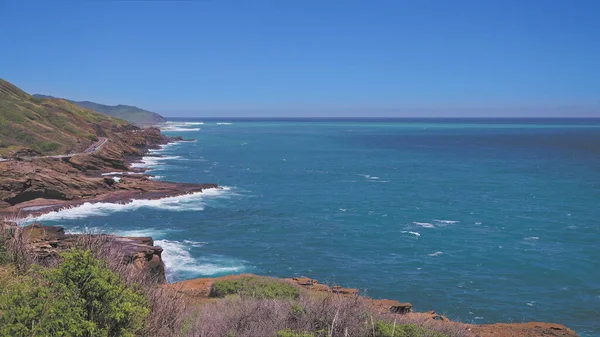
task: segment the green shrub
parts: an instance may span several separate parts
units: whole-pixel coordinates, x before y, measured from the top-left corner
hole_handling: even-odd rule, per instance
[[[298,288],[286,282],[266,277],[242,277],[236,279],[222,280],[214,282],[212,286],[210,295],[213,297],[223,297],[228,295],[237,294],[243,297],[249,297],[265,299],[283,298],[286,299],[297,299],[301,293]]]
[[[98,141],[98,137],[97,136],[92,134],[89,134],[85,136],[90,140],[95,142]]]
[[[47,336],[134,337],[142,331],[149,310],[147,301],[144,296],[126,284],[119,275],[108,269],[103,262],[93,257],[90,251],[75,250],[61,254],[64,260],[58,267],[39,271],[37,275],[24,277],[20,282],[12,284],[0,291],[0,336]]]
[[[289,329],[284,329],[286,330],[281,330],[277,332],[276,337],[315,337],[316,335],[311,332],[303,331],[296,331]]]
[[[54,151],[60,148],[61,146],[60,144],[53,142],[38,142],[40,143],[35,144],[34,148],[35,147],[42,153],[46,153]]]
[[[375,328],[376,337],[448,337],[445,334],[429,330],[418,326],[414,324],[397,324],[389,323],[382,321],[377,321]]]

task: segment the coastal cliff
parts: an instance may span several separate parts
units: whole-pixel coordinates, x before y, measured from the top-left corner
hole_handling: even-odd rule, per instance
[[[141,169],[130,170],[130,164],[145,155],[148,150],[175,141],[182,141],[180,137],[170,138],[165,136],[156,128],[142,129],[125,121],[97,113],[60,99],[41,99],[33,97],[6,81],[0,79],[0,167],[0,218],[21,217],[43,213],[88,202],[114,202],[125,203],[137,198],[152,199],[199,192],[209,188],[216,188],[217,184],[186,184],[151,180]],[[123,175],[119,178],[110,177],[103,174],[115,171]]]

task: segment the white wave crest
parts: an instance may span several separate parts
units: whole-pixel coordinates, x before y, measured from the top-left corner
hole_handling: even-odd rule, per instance
[[[191,274],[195,276],[209,276],[218,274],[233,273],[241,271],[245,268],[241,262],[221,257],[203,258],[195,259],[189,251],[190,247],[197,243],[192,241],[184,242],[165,240],[156,240],[155,244],[163,248],[162,258],[165,264],[167,277],[168,281],[173,281],[175,277],[182,273]]]
[[[533,236],[532,237],[528,237],[524,238],[524,240],[531,241],[539,240],[539,237]]]
[[[153,180],[160,180],[165,178],[165,177],[160,175],[156,175],[154,176],[150,176],[150,178],[148,179]]]
[[[432,223],[422,222],[414,222],[412,223],[420,227],[427,228],[435,228],[435,225],[431,224]]]
[[[433,257],[442,255],[444,253],[440,251],[438,251],[430,254],[428,254],[428,255]]]
[[[412,231],[404,231],[400,232],[403,233],[413,235],[417,238],[418,238],[422,235],[420,233]]]
[[[220,125],[230,125],[234,123],[226,122],[218,122],[215,124]]]
[[[162,131],[166,131],[167,132],[171,131],[178,132],[183,132],[196,131],[200,131],[200,128],[186,128],[178,127],[172,126],[174,127],[165,127],[161,128]]]
[[[376,176],[372,176],[367,174],[359,174],[359,176],[361,176],[365,178],[365,179],[372,180],[379,180],[380,178]]]
[[[150,168],[155,167],[162,164],[161,162],[163,161],[181,159],[181,157],[179,156],[145,156],[143,157],[142,157],[141,161],[136,163],[132,163],[131,166],[133,168]]]
[[[95,203],[86,203],[77,206],[64,208],[57,211],[50,212],[36,217],[32,216],[23,219],[27,222],[34,221],[49,221],[67,219],[79,219],[94,216],[106,216],[112,213],[134,211],[141,208],[149,208],[173,211],[200,211],[204,210],[204,199],[213,197],[223,197],[231,189],[227,187],[207,189],[203,191],[175,197],[169,197],[158,199],[135,199],[126,204],[101,202]]]
[[[459,223],[459,221],[453,220],[443,220],[435,219],[432,221],[442,224],[455,224]]]

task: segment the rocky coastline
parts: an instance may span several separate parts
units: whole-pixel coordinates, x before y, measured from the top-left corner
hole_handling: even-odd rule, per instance
[[[107,202],[112,203],[127,203],[137,199],[157,199],[201,192],[206,189],[218,188],[217,184],[193,184],[169,182],[153,180],[143,173],[145,169],[131,168],[131,164],[141,159],[151,149],[157,149],[170,142],[187,141],[179,137],[173,138],[166,137],[156,128],[137,129],[132,128],[118,133],[118,137],[110,138],[103,148],[94,153],[55,158],[15,157],[10,160],[0,162],[0,212],[0,219],[14,219],[38,216],[42,214],[87,203]],[[106,174],[110,172],[122,174],[116,179]]]
[[[219,188],[216,184],[186,184],[153,180],[140,169],[132,169],[131,164],[141,159],[150,150],[175,141],[185,141],[180,138],[167,138],[156,128],[132,128],[119,132],[117,138],[111,138],[101,150],[93,153],[61,158],[22,159],[17,157],[0,162],[0,226],[8,227],[17,225],[6,220],[33,217],[67,207],[73,207],[86,203],[108,202],[113,203],[128,203],[136,199],[157,199],[200,192],[206,189]],[[200,305],[211,300],[209,295],[211,284],[217,280],[240,277],[236,275],[225,276],[220,278],[202,278],[167,284],[161,247],[155,246],[152,237],[123,237],[107,234],[91,234],[96,239],[103,239],[117,255],[110,256],[124,265],[133,265],[152,282],[182,296],[186,301]],[[450,324],[466,325],[474,336],[578,336],[575,332],[563,325],[537,322],[514,324],[467,325],[453,321],[433,311],[422,313],[413,312],[411,304],[387,299],[366,299],[376,310],[405,315],[413,315]],[[62,227],[50,226],[35,223],[22,228],[24,237],[36,259],[42,264],[51,265],[59,259],[60,252],[67,250],[88,238],[90,234],[67,234]],[[360,296],[358,289],[324,285],[315,280],[303,277],[284,279],[292,284],[310,291],[335,293],[344,296]],[[119,179],[104,174],[109,172],[118,175]]]
[[[219,300],[211,297],[211,288],[214,282],[249,277],[262,277],[252,274],[231,275],[214,278],[200,278],[172,283],[168,283],[165,276],[165,267],[162,257],[163,248],[154,245],[152,237],[124,237],[107,234],[67,234],[62,227],[44,225],[36,223],[22,227],[22,236],[38,263],[50,266],[59,262],[61,252],[93,242],[97,245],[99,241],[112,253],[107,255],[110,263],[134,267],[149,283],[173,293],[191,306],[201,306]],[[459,327],[463,330],[470,332],[469,336],[494,337],[510,337],[514,336],[531,337],[545,336],[566,337],[578,336],[574,331],[561,324],[537,322],[519,323],[502,323],[475,325],[455,322],[434,311],[422,312],[414,312],[411,303],[387,299],[374,299],[362,296],[357,289],[319,283],[317,280],[305,277],[291,277],[282,280],[302,289],[316,293],[329,293],[349,297],[361,297],[375,311],[385,314],[399,314],[418,321],[434,320],[439,324]],[[18,225],[11,222],[0,222],[0,228],[7,229]]]

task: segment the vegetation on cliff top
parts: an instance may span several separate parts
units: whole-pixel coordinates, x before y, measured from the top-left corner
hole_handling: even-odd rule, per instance
[[[194,302],[155,284],[144,282],[145,277],[132,265],[123,265],[123,259],[106,250],[105,236],[87,235],[70,251],[62,254],[62,263],[44,266],[37,264],[26,244],[20,227],[0,227],[0,248],[2,259],[0,266],[0,337],[51,336],[87,336],[91,337],[144,336],[160,337],[183,336],[222,337],[226,336],[245,337],[336,337],[349,336],[372,337],[455,337],[468,335],[464,328],[440,324],[436,320],[418,321],[407,315],[375,313],[362,296],[343,296],[330,293],[311,293],[280,280],[257,276],[252,280],[242,278],[241,282],[216,282],[213,286],[227,296],[202,303]]]
[[[82,151],[93,143],[93,139],[105,136],[113,130],[129,126],[129,123],[123,120],[107,116],[78,106],[64,100],[56,99],[41,99],[35,98],[5,80],[0,79],[0,156],[9,156],[20,150],[29,149],[44,155],[65,154],[71,152]]]
[[[157,124],[166,122],[166,119],[162,116],[156,113],[139,108],[135,106],[125,105],[121,105],[111,106],[88,101],[75,101],[64,99],[70,102],[81,107],[95,111],[113,117],[123,119],[131,123],[139,125]],[[36,94],[33,97],[45,99],[57,99],[56,97]]]

